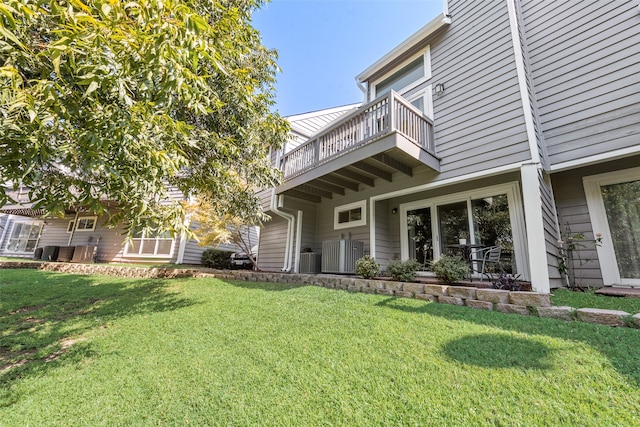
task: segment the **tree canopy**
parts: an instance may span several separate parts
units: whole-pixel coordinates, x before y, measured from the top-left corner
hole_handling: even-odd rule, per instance
[[[107,217],[112,224],[123,221],[132,229],[144,223],[155,224],[175,232],[182,231],[183,206],[177,202],[167,203],[167,189],[178,189],[186,196],[196,195],[212,204],[218,214],[257,218],[261,210],[254,190],[275,185],[280,176],[267,159],[270,147],[279,147],[287,136],[288,123],[272,111],[277,54],[262,45],[259,32],[251,26],[251,13],[264,4],[262,0],[5,0],[0,6],[0,183],[16,188],[20,184],[30,189],[30,201],[56,215],[73,206],[84,207]],[[12,201],[0,184],[0,206]]]

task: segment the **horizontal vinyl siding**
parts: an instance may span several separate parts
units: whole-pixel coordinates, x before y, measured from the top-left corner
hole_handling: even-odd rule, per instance
[[[586,239],[593,239],[594,235],[582,183],[582,175],[573,171],[552,176],[561,233],[565,236],[570,229],[571,234],[583,233]],[[594,246],[585,244],[585,247],[579,250],[579,257],[584,260],[592,260],[581,265],[575,258],[573,264],[575,278],[582,277],[582,283],[577,283],[584,286],[602,286],[603,284],[597,253]]]
[[[288,221],[270,212],[272,219],[264,224],[260,232],[259,252],[258,259],[258,265],[261,270],[268,271],[280,271],[284,264],[284,259],[287,230]]]
[[[546,2],[531,2],[523,2],[523,15],[526,28],[532,75],[536,92],[539,111],[550,162],[559,163],[637,145],[640,132],[640,123],[637,118],[640,111],[640,20],[636,1]]]
[[[442,158],[440,179],[445,179],[490,168],[528,160],[530,156],[514,59],[514,53],[506,2],[484,2],[450,1],[452,24],[431,46],[433,83],[444,83],[446,92],[441,96],[434,96],[435,133],[437,154]]]
[[[557,242],[559,234],[556,218],[556,208],[551,187],[544,178],[543,174],[539,174],[539,183],[541,191],[541,203],[543,218],[543,224],[547,251],[548,267],[551,288],[563,286],[558,268],[558,261]]]

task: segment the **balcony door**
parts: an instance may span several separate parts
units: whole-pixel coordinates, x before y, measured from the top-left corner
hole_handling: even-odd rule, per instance
[[[605,285],[619,285],[640,287],[640,179],[640,167],[627,170],[588,177],[584,178],[584,186],[594,235],[602,234],[602,245],[597,247],[600,264]]]

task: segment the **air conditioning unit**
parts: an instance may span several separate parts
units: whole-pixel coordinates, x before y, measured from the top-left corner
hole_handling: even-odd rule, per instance
[[[351,274],[355,272],[355,262],[364,256],[364,242],[341,239],[343,240],[327,241],[323,242],[322,247],[322,273],[342,273]]]
[[[303,274],[307,274],[320,273],[321,269],[321,254],[317,253],[308,252],[306,253],[300,253],[300,263],[299,272]]]
[[[75,246],[60,246],[58,254],[57,261],[62,262],[70,262],[73,257],[74,252],[75,250]]]
[[[86,263],[90,263],[95,262],[95,258],[97,251],[97,246],[87,245],[82,246],[78,246],[76,247],[72,257],[71,262]]]

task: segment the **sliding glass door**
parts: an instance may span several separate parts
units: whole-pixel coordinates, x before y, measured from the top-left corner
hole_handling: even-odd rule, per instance
[[[482,190],[407,203],[401,206],[401,259],[415,259],[423,266],[423,270],[428,271],[430,262],[445,253],[456,253],[466,256],[473,255],[475,250],[492,246],[500,246],[502,250],[501,264],[504,270],[511,273],[517,273],[516,263],[513,225],[520,221],[514,210],[516,189],[510,186]]]

